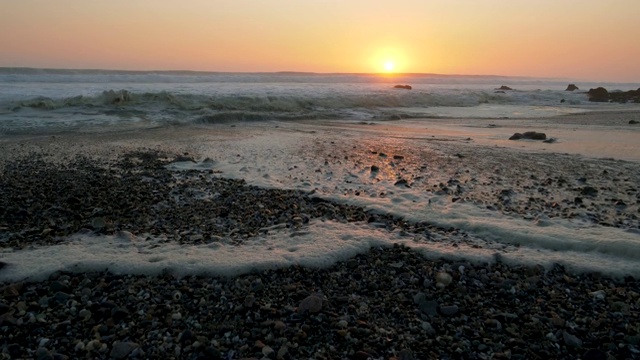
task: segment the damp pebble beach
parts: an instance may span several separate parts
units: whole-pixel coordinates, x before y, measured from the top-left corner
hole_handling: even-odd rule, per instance
[[[147,274],[76,269],[65,263],[38,278],[8,278],[0,286],[0,356],[4,358],[70,359],[75,358],[115,359],[136,358],[213,359],[628,359],[640,358],[640,282],[631,274],[613,275],[579,271],[552,264],[521,264],[505,260],[499,247],[490,258],[430,257],[403,243],[386,243],[323,266],[267,266],[232,275],[210,273],[184,274],[170,268]],[[313,224],[324,222],[359,226],[410,240],[407,244],[448,239],[448,247],[479,247],[465,230],[416,221],[322,195],[320,191],[255,186],[215,168],[176,171],[172,165],[217,163],[221,158],[209,158],[188,144],[154,145],[155,138],[119,151],[124,135],[120,134],[94,148],[58,143],[59,139],[3,141],[0,211],[0,274],[13,268],[12,254],[71,245],[71,237],[80,234],[128,237],[156,249],[171,243],[186,251],[195,245],[242,250],[270,233],[290,239],[303,238]],[[326,166],[338,163],[351,171],[367,171],[366,178],[377,182],[387,175],[395,188],[421,187],[455,202],[477,203],[501,216],[572,219],[588,213],[594,225],[616,228],[631,234],[638,225],[637,163],[609,163],[607,174],[598,180],[619,183],[621,187],[593,186],[596,168],[589,160],[571,165],[577,173],[569,186],[564,175],[544,177],[544,170],[532,165],[530,170],[496,172],[489,168],[490,157],[474,162],[469,148],[450,149],[448,144],[423,151],[448,152],[428,166],[440,166],[442,179],[422,177],[405,164],[419,166],[418,155],[400,146],[377,147],[372,139],[353,145],[338,141],[329,149],[328,139],[305,147],[317,157],[301,171]],[[356,196],[354,189],[345,182],[338,191]],[[478,176],[462,171],[456,173],[453,168],[476,170]],[[563,163],[554,157],[538,160]],[[610,207],[596,206],[607,201]]]

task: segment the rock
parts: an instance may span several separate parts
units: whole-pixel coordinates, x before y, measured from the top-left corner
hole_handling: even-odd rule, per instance
[[[630,119],[629,124],[633,124],[631,125],[635,124],[639,124],[640,122],[635,120],[631,120]]]
[[[395,186],[400,186],[404,187],[409,188],[411,187],[407,181],[408,180],[402,179],[401,179],[394,183]]]
[[[265,347],[262,347],[261,351],[264,356],[268,358],[272,356],[275,352],[272,348],[268,346],[263,346]]]
[[[413,360],[415,359],[411,350],[409,349],[402,349],[398,354],[398,360]]]
[[[213,360],[217,360],[222,359],[222,353],[216,348],[211,346],[207,346],[204,351],[204,355],[208,358]]]
[[[581,340],[577,337],[576,336],[571,334],[566,331],[563,331],[563,338],[566,345],[572,347],[581,347],[582,345],[582,340]]]
[[[426,299],[426,294],[421,292],[416,294],[413,299],[415,303],[419,306],[420,310],[426,314],[432,316],[437,316],[437,311],[438,305],[437,301],[431,301]]]
[[[590,102],[609,102],[609,93],[606,89],[602,87],[599,87],[594,89],[590,89],[587,93]]]
[[[586,186],[580,189],[580,191],[581,195],[588,196],[595,196],[598,194],[598,190],[595,188],[590,186]]]
[[[445,272],[440,272],[436,274],[436,286],[439,288],[443,288],[447,286],[451,283],[453,279],[451,275],[449,273]]]
[[[569,84],[566,89],[565,91],[572,91],[579,90],[579,88],[574,84]]]
[[[373,172],[377,172],[379,171],[379,167],[375,165],[371,165],[370,171]]]
[[[523,138],[525,139],[540,140],[544,140],[546,139],[546,135],[545,133],[541,133],[535,132],[531,131],[533,132],[527,132],[523,133]]]
[[[518,140],[522,139],[537,140],[545,140],[546,138],[546,134],[544,133],[540,133],[532,131],[528,132],[522,133],[515,133],[508,139],[511,140]]]
[[[503,85],[499,88],[495,90],[513,90],[513,89],[507,86]]]
[[[135,349],[139,347],[138,343],[130,342],[126,342],[116,341],[113,345],[112,351],[110,352],[110,356],[115,359],[122,359],[126,357]]]
[[[52,360],[55,358],[47,348],[41,347],[36,350],[35,359],[40,360]]]
[[[449,305],[447,306],[440,306],[440,308],[439,309],[441,314],[446,315],[453,315],[459,312],[459,307],[456,305]]]
[[[555,143],[557,140],[554,138],[549,138],[545,140],[543,140],[543,143]]]
[[[323,302],[322,298],[316,295],[310,295],[301,301],[298,308],[298,313],[306,313],[304,312],[315,313],[320,312],[322,308]]]
[[[18,297],[20,294],[20,290],[22,289],[22,285],[21,283],[17,283],[15,284],[11,284],[4,287],[1,292],[5,296],[3,297],[9,298]]]
[[[625,103],[629,102],[640,103],[640,87],[638,90],[620,91],[609,91],[602,87],[599,87],[594,89],[590,89],[587,93],[589,101],[596,102],[612,102]]]
[[[423,321],[422,323],[422,327],[426,334],[430,335],[434,335],[436,332],[431,323],[429,322]]]
[[[408,85],[395,85],[394,88],[396,89],[400,89],[411,90],[412,88],[412,86]]]

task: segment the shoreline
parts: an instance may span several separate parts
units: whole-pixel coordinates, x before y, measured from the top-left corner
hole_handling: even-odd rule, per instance
[[[442,142],[419,153],[410,140],[381,142],[377,135],[353,142],[357,132],[337,135],[319,126],[302,127],[269,124],[207,127],[205,132],[191,126],[119,133],[55,135],[34,139],[7,139],[1,142],[3,179],[16,186],[8,202],[15,205],[32,197],[40,199],[40,208],[23,206],[12,213],[11,229],[1,222],[3,248],[64,246],[75,233],[125,237],[115,245],[137,251],[142,259],[150,249],[169,243],[187,247],[206,245],[241,249],[255,239],[268,240],[269,235],[303,240],[320,223],[319,233],[329,230],[339,233],[341,222],[379,229],[373,236],[390,235],[388,242],[370,246],[360,245],[355,255],[345,252],[324,266],[299,266],[302,262],[245,269],[226,278],[205,273],[195,276],[171,270],[148,276],[86,270],[53,272],[39,281],[6,281],[0,286],[5,299],[0,304],[1,351],[14,357],[55,356],[107,358],[144,357],[203,358],[353,359],[502,358],[639,358],[640,282],[630,276],[616,278],[591,272],[581,274],[559,266],[513,265],[506,245],[490,251],[492,261],[430,258],[395,241],[395,237],[425,243],[449,239],[442,245],[455,249],[477,246],[465,231],[394,216],[390,202],[380,199],[384,212],[361,205],[357,186],[343,182],[345,198],[329,198],[305,185],[292,189],[247,184],[240,178],[226,178],[227,173],[255,175],[234,169],[267,160],[274,153],[251,147],[236,164],[220,162],[247,144],[261,143],[266,127],[285,135],[302,134],[301,139],[320,137],[304,146],[299,156],[307,162],[313,156],[321,161],[303,167],[297,158],[289,166],[298,163],[297,174],[336,163],[352,172],[378,163],[381,175],[373,179],[367,171],[361,178],[379,184],[390,180],[389,188],[403,195],[395,181],[400,175],[415,189],[467,175],[460,169],[477,167],[476,176],[486,175],[496,163],[505,163],[500,151],[489,147]],[[460,180],[468,199],[452,201],[457,195],[430,189],[432,206],[489,201],[495,206],[494,183],[473,188]],[[538,210],[563,220],[563,209],[574,207],[572,191],[584,189],[585,185],[566,190],[556,179],[547,188],[573,200],[569,204],[556,197],[557,206]],[[584,171],[588,182],[601,172],[601,159],[584,159],[573,167],[553,169],[576,175]],[[417,174],[404,169],[420,166],[419,158],[428,158],[438,173],[422,185]],[[546,167],[501,173],[503,183],[539,181],[529,176]],[[620,184],[623,169],[639,170],[636,162],[608,161],[612,184]],[[519,197],[511,193],[511,203],[489,211],[498,216],[519,217]],[[592,204],[606,216],[621,220],[613,225],[625,229],[624,217],[596,197]],[[521,151],[508,161],[544,161],[544,155]],[[220,140],[209,163],[217,165],[196,170],[190,167],[208,165],[206,146]],[[575,157],[555,153],[547,160],[553,167]],[[272,163],[265,163],[270,169],[263,181],[273,181],[280,170]],[[198,188],[229,196],[235,204],[225,203]],[[1,274],[11,266],[11,252],[3,252]],[[620,197],[615,187],[597,194],[603,198]],[[527,182],[512,190],[527,199]],[[155,231],[165,236],[155,243],[147,236]],[[166,169],[167,164],[185,166],[181,172]],[[381,148],[390,156],[381,162]],[[48,216],[55,218],[53,224],[42,221]],[[161,200],[171,198],[176,202],[163,204]],[[60,268],[73,269],[73,261]],[[194,212],[207,215],[194,219]],[[6,239],[6,233],[19,234]],[[404,167],[390,165],[392,160]]]

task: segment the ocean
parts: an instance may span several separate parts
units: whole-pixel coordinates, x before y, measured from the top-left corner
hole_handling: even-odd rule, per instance
[[[497,76],[379,75],[354,74],[137,72],[72,70],[0,69],[0,142],[8,149],[31,138],[46,139],[47,147],[37,142],[32,148],[93,155],[148,147],[191,156],[188,161],[170,161],[166,168],[178,179],[194,170],[206,176],[240,179],[260,188],[298,190],[332,203],[360,207],[371,213],[394,217],[413,224],[429,224],[438,230],[417,234],[372,223],[313,219],[301,230],[277,224],[238,244],[222,241],[197,246],[168,241],[166,237],[123,230],[112,234],[78,233],[60,240],[61,244],[20,249],[2,248],[0,260],[13,265],[0,271],[0,279],[42,278],[56,270],[109,270],[118,273],[157,273],[168,268],[182,275],[205,273],[233,275],[255,269],[294,265],[324,267],[374,247],[402,243],[432,258],[445,257],[551,266],[559,263],[574,271],[597,271],[611,276],[640,275],[640,236],[638,216],[640,196],[640,131],[628,123],[640,109],[637,104],[590,103],[585,92],[594,87],[623,90],[638,89],[639,84],[612,84]],[[507,140],[512,133],[530,130],[543,131],[554,140],[549,143]],[[220,196],[200,187],[196,201]],[[569,83],[575,83],[581,90],[564,91]],[[1,224],[4,240],[12,230]],[[411,90],[393,88],[399,84],[410,84]],[[513,89],[498,91],[502,85]]]
[[[120,72],[116,71],[21,69],[2,68],[0,72],[0,134],[66,131],[106,131],[180,124],[201,124],[240,121],[335,119],[354,121],[387,120],[422,118],[462,118],[466,117],[509,118],[539,117],[585,111],[595,107],[584,94],[589,88],[603,86],[611,90],[629,90],[639,88],[638,84],[583,83],[567,80],[488,76],[453,76],[420,74],[410,75],[271,73]],[[581,90],[572,92],[564,91],[569,83],[576,83]],[[413,90],[393,89],[397,84],[410,84]],[[504,85],[515,90],[502,92],[495,90]]]

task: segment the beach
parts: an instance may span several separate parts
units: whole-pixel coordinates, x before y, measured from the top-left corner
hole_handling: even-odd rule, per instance
[[[3,218],[0,222],[0,279],[3,283],[0,326],[4,340],[2,352],[14,358],[112,358],[427,359],[431,358],[504,359],[568,358],[597,359],[639,358],[640,258],[639,206],[640,154],[637,147],[639,111],[617,110],[536,118],[412,119],[384,121],[301,120],[191,124],[94,132],[63,132],[7,135],[0,140]],[[555,141],[507,140],[514,132],[541,131]]]

